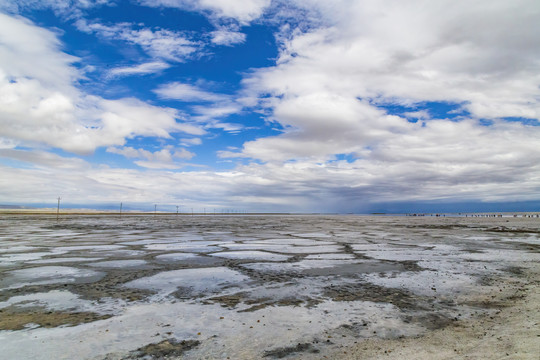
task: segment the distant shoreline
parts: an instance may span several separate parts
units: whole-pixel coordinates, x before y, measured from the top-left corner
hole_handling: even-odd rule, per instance
[[[57,209],[47,208],[37,208],[27,209],[0,208],[0,216],[7,215],[29,215],[70,216],[140,216],[243,216],[346,216],[390,216],[427,217],[476,217],[480,218],[485,217],[519,217],[540,218],[540,212],[532,212],[528,211],[518,212],[466,212],[446,213],[442,212],[438,213],[368,213],[364,214],[358,213],[302,213],[280,212],[177,212],[163,212],[127,210],[121,212],[114,210],[70,209],[61,209],[57,214]]]

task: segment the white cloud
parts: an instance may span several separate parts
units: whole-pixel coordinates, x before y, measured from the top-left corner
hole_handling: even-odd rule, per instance
[[[200,145],[202,144],[202,140],[199,138],[183,138],[179,140],[181,141],[181,144],[183,146],[187,146]]]
[[[353,161],[332,161],[321,163],[310,161],[294,161],[282,163],[252,164],[241,166],[234,170],[218,172],[208,171],[171,172],[162,169],[177,170],[182,164],[144,160],[138,160],[137,165],[147,168],[142,170],[95,167],[77,159],[67,159],[52,154],[28,152],[21,154],[0,152],[0,156],[40,164],[33,167],[12,168],[0,165],[0,197],[23,203],[51,201],[60,193],[65,202],[90,204],[117,201],[151,204],[157,203],[174,205],[180,203],[197,208],[208,207],[238,208],[262,211],[358,211],[371,203],[410,200],[497,201],[526,201],[539,195],[540,177],[529,176],[540,171],[540,162],[514,164],[510,159],[503,167],[495,156],[483,163],[477,161],[457,164],[445,159],[440,163],[411,159],[412,155],[426,155],[419,148],[395,160],[391,148],[390,159],[378,159],[374,157]],[[514,157],[523,151],[530,153],[531,148],[519,146],[509,157]],[[414,139],[408,139],[408,145],[414,144]],[[538,150],[533,155],[538,161]],[[437,155],[446,153],[438,149]],[[395,144],[399,149],[405,144]],[[487,149],[484,154],[491,155]]]
[[[211,128],[222,129],[228,132],[237,132],[244,128],[239,124],[226,123],[220,120],[230,115],[241,113],[243,106],[234,101],[232,96],[202,90],[200,87],[183,83],[174,82],[163,85],[154,90],[159,97],[165,99],[172,99],[187,102],[208,102],[213,103],[208,105],[194,105],[190,107],[192,111],[191,119],[198,123],[205,123],[205,128]]]
[[[244,81],[247,99],[260,95],[260,104],[273,112],[273,119],[285,127],[284,135],[247,142],[242,155],[269,161],[313,157],[323,158],[343,153],[361,152],[363,148],[375,146],[387,138],[395,138],[416,131],[417,127],[398,117],[385,115],[377,106],[387,104],[417,104],[428,101],[461,104],[475,118],[527,117],[540,118],[540,64],[537,60],[540,55],[540,46],[536,34],[540,32],[540,6],[537,2],[524,0],[515,2],[497,1],[478,2],[473,5],[451,1],[429,2],[360,1],[344,0],[334,2],[296,0],[296,5],[322,18],[314,23],[293,29],[279,37],[283,42],[276,66],[257,70]],[[496,128],[489,128],[481,136],[498,136]],[[459,122],[447,122],[446,129],[459,129]],[[429,113],[410,114],[428,121]],[[303,16],[301,11],[297,18],[311,20],[314,16]],[[532,130],[522,126],[521,131],[525,134]]]
[[[59,51],[61,45],[53,34],[19,18],[7,18],[8,23],[0,21],[0,67],[0,135],[8,148],[16,143],[37,143],[85,153],[99,146],[109,146],[147,169],[112,169],[64,159],[73,169],[61,169],[63,158],[42,152],[21,153],[7,148],[0,152],[1,157],[32,163],[35,167],[15,168],[0,165],[0,197],[22,202],[40,202],[62,190],[63,196],[83,203],[117,201],[181,203],[200,207],[241,205],[254,210],[319,211],[354,211],[365,204],[389,201],[441,200],[464,201],[524,201],[540,199],[540,127],[500,120],[506,116],[540,117],[540,42],[540,6],[534,1],[424,2],[295,0],[295,5],[302,8],[296,26],[282,29],[279,59],[274,67],[255,70],[245,78],[242,105],[257,106],[282,128],[282,134],[246,142],[242,148],[219,152],[222,158],[242,157],[265,161],[261,164],[244,160],[232,171],[163,171],[180,169],[179,159],[189,159],[190,151],[168,147],[154,151],[124,147],[125,139],[139,135],[169,138],[175,131],[200,136],[205,133],[198,124],[182,122],[183,115],[172,109],[153,106],[134,99],[108,100],[86,95],[74,86],[80,75],[72,64],[78,60]],[[243,110],[239,100],[204,90],[204,85],[175,84],[159,88],[167,98],[207,103],[193,108],[194,120],[208,128],[221,126],[236,132],[235,124],[222,124],[218,119]],[[421,109],[424,101],[454,102],[469,112],[454,120],[433,119],[434,112]],[[94,28],[105,37],[124,36],[126,41],[147,46],[134,26]],[[169,1],[154,4],[196,9],[218,17],[233,10],[219,10],[201,2]],[[388,115],[381,104],[415,105],[403,117]],[[261,15],[263,7],[257,15],[226,16],[248,22]],[[492,119],[493,125],[482,126],[481,118]],[[201,144],[196,140],[180,140],[180,144]],[[35,66],[35,59],[42,61],[43,66]],[[419,119],[415,124],[406,119]],[[154,30],[147,37],[156,37]]]
[[[136,149],[132,147],[124,147],[120,148],[114,147],[109,147],[106,152],[119,154],[131,159],[139,159],[133,162],[142,167],[153,169],[178,169],[184,166],[176,162],[175,159],[184,159],[188,160],[195,156],[195,154],[183,148],[177,149],[171,147],[167,147],[153,152],[140,148]]]
[[[217,30],[210,33],[212,38],[211,40],[213,44],[220,45],[231,46],[237,44],[245,42],[246,38],[246,34],[239,32],[235,31],[223,30]]]
[[[116,3],[116,0],[2,0],[0,3],[0,9],[12,13],[18,13],[24,10],[31,9],[52,9],[56,15],[71,18],[81,17],[85,10],[92,8]]]
[[[80,59],[60,51],[62,45],[55,34],[45,29],[34,26],[29,20],[19,17],[14,17],[0,13],[0,77],[3,81],[12,83],[19,79],[26,79],[28,84],[33,79],[39,79],[40,83],[52,91],[65,91],[71,89],[71,84],[80,77],[77,71],[72,65]],[[39,67],[35,64],[39,58]]]
[[[297,194],[313,204],[316,197],[307,194],[311,191],[318,192],[325,201],[362,202],[450,199],[454,201],[522,201],[539,198],[540,127],[497,120],[509,116],[540,119],[540,46],[536,34],[540,32],[540,5],[533,1],[506,2],[500,1],[470,4],[451,2],[336,1],[299,1],[295,4],[309,13],[298,12],[298,19],[319,19],[294,29],[285,29],[279,38],[283,41],[276,66],[257,70],[244,80],[246,100],[258,97],[260,106],[271,111],[270,121],[279,122],[284,129],[282,134],[246,142],[240,151],[222,151],[217,154],[223,158],[250,158],[266,161],[264,165],[250,165],[241,169],[250,174],[258,173],[285,194]],[[387,114],[382,105],[421,106],[423,102],[454,103],[470,113],[451,120],[434,120],[428,109],[404,112],[404,118]],[[492,126],[482,126],[481,118],[493,119]],[[337,160],[343,155],[350,155],[349,161]],[[417,123],[409,123],[407,119],[419,119]],[[287,178],[288,186],[278,180]]]
[[[0,137],[18,142],[23,145],[44,145],[61,148],[75,153],[86,154],[101,146],[123,145],[126,138],[142,135],[169,138],[171,133],[182,132],[194,135],[201,135],[206,133],[201,127],[183,122],[180,114],[177,110],[150,105],[135,99],[106,100],[100,97],[86,95],[75,86],[80,74],[72,64],[77,59],[60,51],[61,44],[53,33],[34,25],[26,19],[11,17],[0,13]],[[39,58],[39,66],[35,65]]]
[[[161,86],[153,91],[161,98],[166,99],[171,99],[188,102],[198,101],[207,102],[213,102],[227,100],[228,97],[224,95],[211,92],[205,91],[196,86],[178,82],[173,82]]]
[[[27,151],[12,149],[0,149],[0,158],[5,158],[22,162],[29,164],[41,169],[77,170],[76,171],[90,168],[90,165],[84,160],[74,157],[64,157],[48,152],[41,150]]]
[[[164,62],[160,61],[154,61],[131,66],[117,67],[112,69],[108,71],[106,76],[111,78],[118,77],[122,77],[136,75],[143,75],[157,73],[170,67],[170,65]]]
[[[248,23],[260,17],[264,11],[270,4],[272,0],[245,0],[241,1],[219,0],[139,0],[140,4],[153,7],[169,7],[195,11],[199,11],[205,13],[209,13],[211,17],[234,19],[241,23]]]
[[[101,37],[110,40],[123,40],[135,45],[139,46],[147,53],[154,58],[177,62],[183,62],[195,53],[200,47],[199,43],[189,40],[183,33],[164,29],[154,30],[128,23],[120,23],[110,26],[98,23],[89,23],[84,19],[79,19],[75,24],[79,30],[88,33],[94,33]]]

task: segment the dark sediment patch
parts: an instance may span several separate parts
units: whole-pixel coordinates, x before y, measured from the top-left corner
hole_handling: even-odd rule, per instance
[[[417,264],[417,261],[413,260],[406,260],[402,261],[398,261],[398,263],[402,265],[404,270],[407,271],[411,271],[418,272],[426,270],[426,269],[422,267]]]
[[[306,269],[301,271],[302,274],[310,276],[342,276],[349,277],[356,276],[360,274],[376,272],[399,271],[404,271],[403,265],[397,262],[377,261],[371,260],[369,261],[337,265],[330,267],[316,268]]]
[[[529,233],[536,234],[540,234],[540,229],[522,228],[511,228],[503,226],[499,226],[497,227],[489,228],[484,231],[503,233],[525,233],[525,234]]]
[[[98,282],[90,284],[87,284],[69,287],[68,289],[73,292],[81,295],[83,298],[91,300],[98,300],[104,297],[116,298],[128,301],[135,301],[142,300],[154,293],[148,290],[127,288],[122,285],[128,282],[142,277],[154,275],[162,269],[142,270],[138,271],[128,270],[114,270],[109,270],[105,278]]]
[[[236,307],[236,306],[244,301],[245,297],[246,294],[241,293],[237,293],[237,294],[230,295],[226,295],[213,297],[203,302],[205,304],[219,303],[223,307],[231,308],[231,309]]]
[[[174,339],[168,339],[158,343],[150,344],[130,352],[127,356],[121,358],[124,360],[147,359],[176,359],[182,356],[184,352],[188,351],[196,347],[200,344],[200,341],[194,340],[186,340],[178,341]],[[111,357],[105,357],[105,359],[109,359]]]
[[[367,283],[359,283],[355,284],[351,284],[331,286],[325,287],[323,291],[323,295],[330,298],[335,301],[365,301],[390,303],[403,310],[415,310],[424,309],[423,305],[424,301],[420,298],[406,291],[393,288],[389,288]]]
[[[503,270],[513,275],[522,276],[525,274],[524,269],[520,267],[516,266],[510,266],[503,269]]]
[[[431,312],[427,313],[415,314],[410,314],[403,317],[403,321],[407,323],[411,322],[413,323],[417,323],[429,330],[435,330],[443,328],[453,324],[453,322],[457,320],[457,318],[451,318],[440,313]]]
[[[302,352],[313,353],[319,353],[320,351],[314,347],[309,343],[299,343],[295,346],[279,348],[274,349],[265,351],[263,357],[270,357],[277,358],[281,359],[293,354]]]
[[[260,303],[258,303],[254,300],[244,302],[249,305],[256,304],[246,309],[238,311],[239,313],[244,312],[252,312],[271,306],[299,306],[306,303],[308,307],[313,306],[319,302],[313,299],[309,299],[305,301],[300,299],[292,298],[285,299],[281,299],[277,301],[272,301],[267,300]]]
[[[32,324],[36,324],[41,327],[50,328],[61,326],[73,326],[84,323],[110,318],[113,315],[103,315],[91,312],[72,312],[44,311],[41,309],[35,310],[31,310],[27,308],[22,309],[11,306],[0,310],[0,330],[20,330],[25,328],[25,325]]]
[[[269,298],[249,299],[247,293],[237,293],[237,294],[218,296],[203,301],[204,304],[209,304],[218,303],[223,307],[234,309],[240,304],[250,305],[251,307],[237,311],[240,313],[245,312],[252,312],[263,309],[270,306],[299,306],[303,304],[307,304],[307,306],[312,306],[319,302],[312,299],[306,299],[306,300],[295,298],[288,298],[276,300]]]

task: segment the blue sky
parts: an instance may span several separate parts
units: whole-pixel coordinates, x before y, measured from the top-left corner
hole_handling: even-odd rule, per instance
[[[69,206],[112,207],[121,202],[134,209],[160,208],[174,210],[178,204],[187,209],[308,212],[434,211],[514,211],[522,204],[525,211],[540,208],[540,7],[537,1],[457,1],[293,0],[128,0],[0,0],[0,204],[53,205],[59,195]]]

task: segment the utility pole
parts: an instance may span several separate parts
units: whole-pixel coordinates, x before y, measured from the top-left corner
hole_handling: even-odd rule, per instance
[[[177,217],[179,212],[179,207],[177,204],[176,209],[177,209],[176,213]]]
[[[156,216],[157,210],[157,204],[155,204],[155,207],[154,216]]]
[[[58,197],[57,213],[56,221],[60,220],[59,219],[59,210],[61,197]]]

